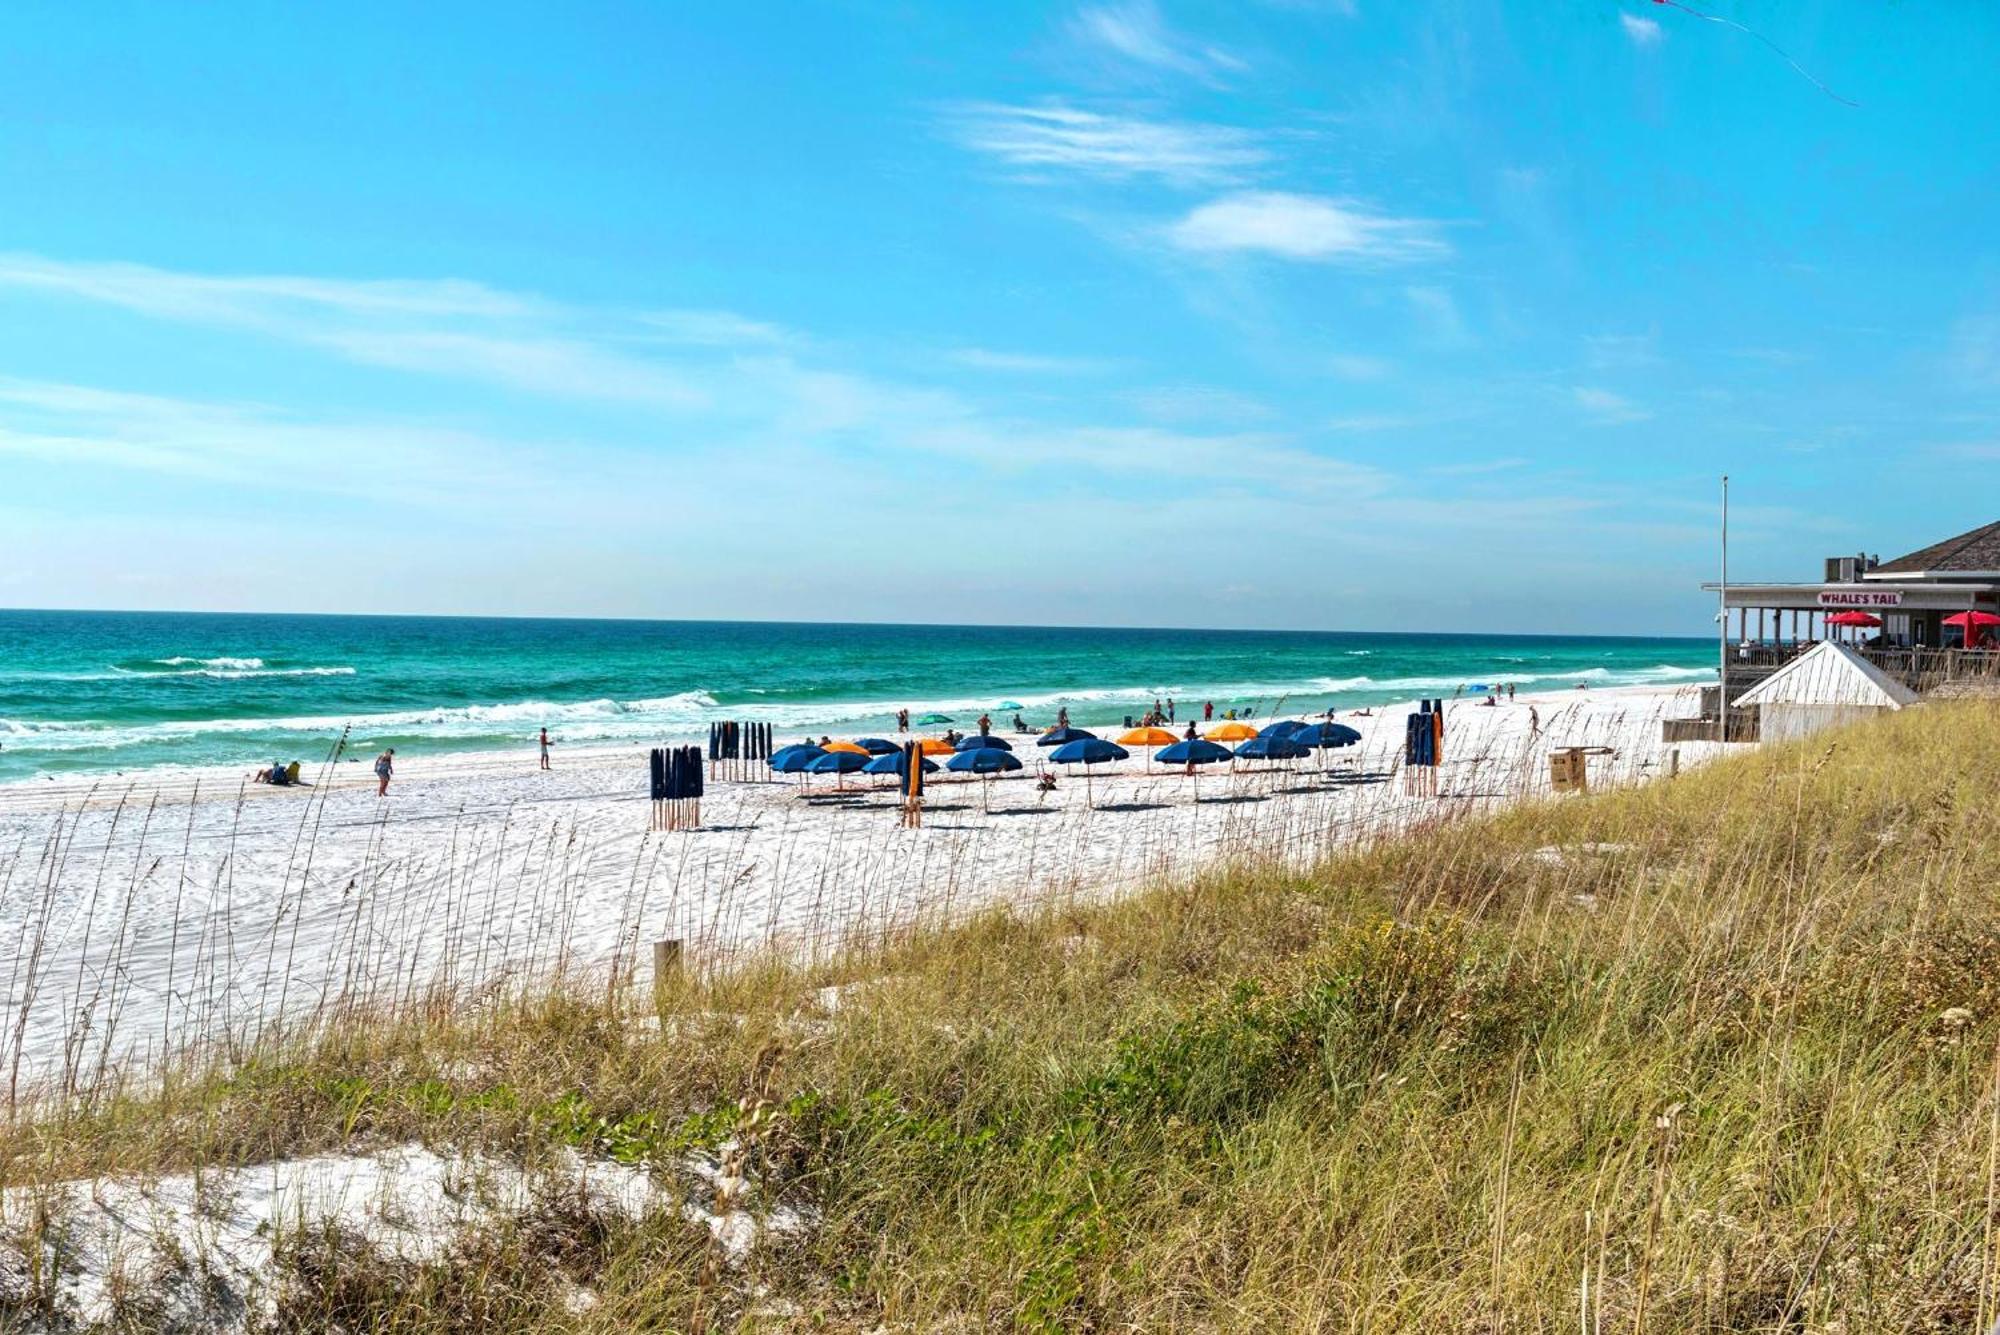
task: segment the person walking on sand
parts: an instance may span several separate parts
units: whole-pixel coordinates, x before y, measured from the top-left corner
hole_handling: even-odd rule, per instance
[[[904,733],[909,731],[910,714],[907,708],[898,709],[896,718],[898,731]]]
[[[546,771],[551,769],[550,754],[551,741],[545,726],[540,729],[539,736],[539,747],[540,769]]]
[[[388,748],[375,759],[374,771],[378,778],[378,797],[385,796],[393,774],[393,758],[395,754],[394,748]]]
[[[1205,701],[1203,705],[1203,721],[1205,722],[1213,720],[1213,701]]]
[[[1539,736],[1540,728],[1538,710],[1531,704],[1529,717],[1531,737]]]

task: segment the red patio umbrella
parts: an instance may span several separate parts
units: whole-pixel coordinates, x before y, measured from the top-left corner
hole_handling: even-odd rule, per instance
[[[1830,626],[1880,628],[1883,623],[1879,617],[1863,611],[1850,610],[1834,613],[1825,618],[1826,624]]]
[[[1941,625],[1962,629],[1964,644],[1969,648],[1978,642],[1979,633],[2000,627],[2000,615],[1979,611],[1966,611],[1944,618]]]

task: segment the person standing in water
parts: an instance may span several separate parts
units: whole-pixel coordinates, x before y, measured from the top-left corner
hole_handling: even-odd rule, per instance
[[[545,726],[540,729],[539,736],[539,746],[540,768],[545,771],[551,769],[550,754],[551,741]]]
[[[387,748],[374,761],[374,771],[378,778],[378,797],[385,796],[393,773],[393,758],[395,754],[394,748]]]

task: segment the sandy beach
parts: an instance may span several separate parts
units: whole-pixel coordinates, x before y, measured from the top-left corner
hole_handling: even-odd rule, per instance
[[[1446,759],[1436,797],[1410,795],[1399,772],[1406,705],[1340,717],[1363,732],[1361,744],[1286,766],[1209,767],[1193,779],[1131,759],[1037,792],[1032,738],[1014,739],[1027,770],[989,783],[937,775],[921,830],[900,828],[894,795],[870,779],[710,783],[698,831],[649,833],[643,748],[556,749],[554,769],[539,771],[535,753],[403,754],[388,798],[378,799],[366,757],[331,767],[313,788],[276,789],[247,782],[252,767],[164,770],[0,786],[0,928],[15,944],[0,1027],[0,1072],[17,1095],[225,1041],[251,1040],[274,1019],[297,1021],[336,1007],[402,1004],[552,978],[642,978],[653,940],[679,938],[696,968],[766,944],[822,954],[874,933],[987,905],[1109,894],[1146,878],[1182,876],[1233,858],[1305,862],[1340,844],[1443,812],[1467,812],[1548,791],[1548,752],[1563,745],[1609,748],[1590,761],[1593,786],[1634,782],[1702,761],[1713,746],[1660,744],[1659,718],[1692,712],[1692,688],[1627,688],[1448,702]]]

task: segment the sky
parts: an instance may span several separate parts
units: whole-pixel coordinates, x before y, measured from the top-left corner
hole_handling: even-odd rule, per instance
[[[2000,274],[1993,235],[2000,8],[1868,0],[1479,4],[1437,0],[1106,0],[1051,4],[181,6],[11,5],[0,94],[0,606],[1690,634],[1710,631],[1720,475],[1731,474],[1732,573],[1809,580],[1831,553],[1899,553],[2000,516]]]

